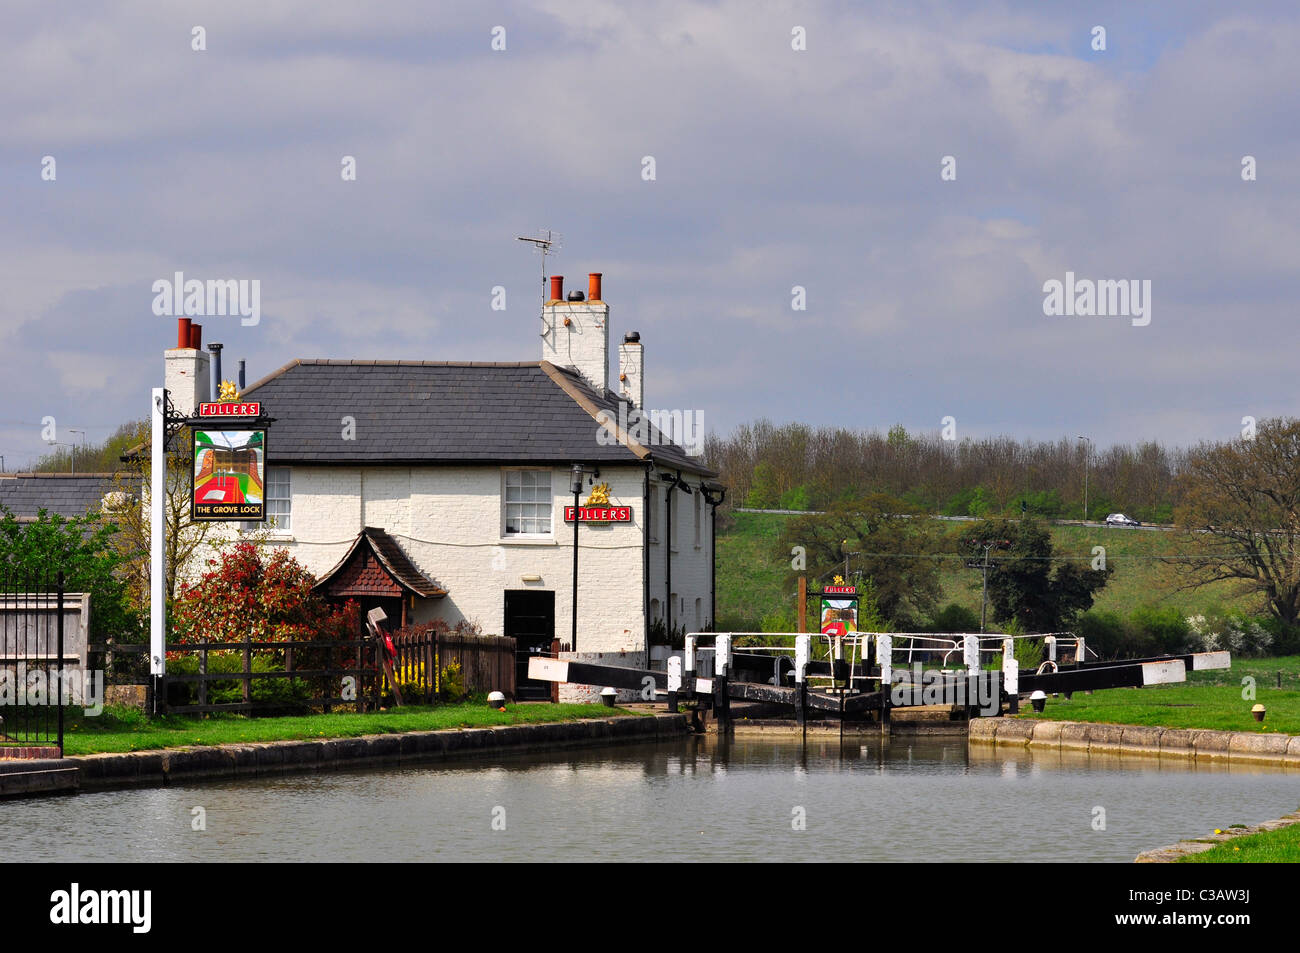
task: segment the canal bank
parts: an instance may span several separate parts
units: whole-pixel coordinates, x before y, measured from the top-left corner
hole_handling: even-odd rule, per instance
[[[1003,717],[973,720],[969,726],[969,745],[1039,749],[1054,749],[1093,753],[1129,755],[1220,763],[1269,764],[1300,770],[1300,735],[1168,728],[1101,723],[1028,720]]]
[[[221,745],[0,763],[0,796],[28,796],[119,788],[162,786],[200,780],[221,780],[366,767],[388,767],[527,752],[540,753],[570,748],[615,746],[666,741],[689,733],[685,715],[662,713],[648,716],[361,736],[346,738]]]

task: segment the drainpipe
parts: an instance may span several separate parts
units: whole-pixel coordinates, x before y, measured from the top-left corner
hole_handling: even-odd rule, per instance
[[[240,392],[242,393],[246,386],[246,362],[244,359],[240,359],[238,363],[238,377],[237,382]]]
[[[672,538],[672,515],[673,493],[676,488],[676,483],[669,482],[666,489],[665,530],[665,558],[666,570],[665,593],[665,626],[666,636],[671,644],[672,628],[671,572]]]

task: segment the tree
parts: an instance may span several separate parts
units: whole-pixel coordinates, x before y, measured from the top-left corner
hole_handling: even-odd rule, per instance
[[[229,523],[190,521],[191,473],[193,448],[191,432],[184,428],[174,439],[169,454],[164,504],[165,599],[169,608],[176,599],[178,584],[192,568],[195,560],[210,552],[220,550],[238,538],[245,539],[260,547],[265,541],[266,530],[238,536]],[[131,451],[124,456],[124,468],[113,475],[113,491],[106,500],[105,508],[118,526],[113,541],[126,570],[128,590],[131,602],[142,614],[148,612],[151,516],[146,489],[151,485],[150,430],[147,422],[137,423]]]
[[[1253,439],[1244,438],[1221,444],[1202,444],[1189,453],[1187,472],[1181,477],[1182,503],[1174,513],[1180,531],[1174,565],[1183,578],[1183,588],[1197,588],[1222,580],[1238,580],[1243,590],[1260,595],[1275,618],[1290,626],[1300,618],[1300,419],[1272,418],[1259,422]]]
[[[312,588],[317,580],[284,549],[277,549],[266,559],[256,544],[241,541],[207,562],[211,568],[196,582],[183,584],[173,612],[173,637],[176,642],[209,641],[291,641],[324,638],[342,641],[359,635],[359,612],[354,602],[342,610],[336,610]]]
[[[993,618],[1005,623],[1016,621],[1029,633],[1059,631],[1092,605],[1095,595],[1108,581],[1112,567],[1094,571],[1089,565],[1061,560],[1053,570],[1054,554],[1050,533],[1033,519],[1019,521],[999,520],[984,521],[971,529],[961,531],[958,548],[970,560],[983,562],[986,544],[990,543],[987,597]]]
[[[802,546],[806,553],[808,575],[814,578],[843,573],[846,553],[850,554],[850,579],[860,576],[870,581],[881,618],[896,627],[908,624],[914,618],[924,616],[934,607],[941,591],[938,579],[940,556],[930,520],[910,518],[906,504],[892,496],[876,493],[852,501],[833,503],[825,513],[795,518],[788,523],[781,536],[780,555],[787,562],[794,546]]]
[[[53,587],[57,582],[57,573],[63,572],[65,591],[89,592],[90,596],[90,640],[99,642],[109,637],[134,642],[140,634],[139,616],[131,607],[121,569],[122,559],[113,546],[113,537],[117,530],[115,524],[102,522],[96,514],[69,518],[40,509],[34,521],[20,523],[9,510],[0,505],[0,570],[12,591],[35,591]]]

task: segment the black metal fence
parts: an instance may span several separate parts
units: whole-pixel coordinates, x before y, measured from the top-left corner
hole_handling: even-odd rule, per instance
[[[40,749],[58,748],[61,755],[64,729],[64,706],[83,688],[86,674],[82,654],[66,652],[65,639],[69,608],[65,603],[64,574],[58,570],[41,571],[0,566],[0,757],[35,756],[48,753]]]

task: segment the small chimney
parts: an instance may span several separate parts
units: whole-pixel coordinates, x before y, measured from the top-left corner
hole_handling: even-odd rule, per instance
[[[202,325],[195,323],[191,323],[190,328],[190,336],[189,347],[196,350],[202,350]]]
[[[178,318],[178,339],[177,348],[186,348],[190,347],[191,331],[192,320],[187,317]]]
[[[241,394],[246,385],[246,363],[245,359],[240,359],[238,363],[238,375],[237,384]]]
[[[601,293],[601,285],[602,273],[589,273],[589,286],[587,298],[592,302],[599,302],[602,300]]]
[[[215,403],[219,400],[220,392],[220,385],[222,381],[222,373],[221,352],[224,346],[219,343],[208,344],[207,350],[211,353],[211,401]]]
[[[563,300],[563,276],[558,275],[554,275],[550,277],[551,287],[551,302]]]
[[[640,410],[644,410],[644,355],[639,332],[631,331],[624,335],[623,341],[619,347],[619,381],[618,392],[620,397],[626,400],[634,407]]]

